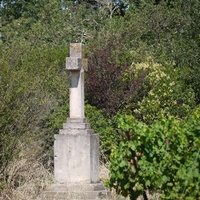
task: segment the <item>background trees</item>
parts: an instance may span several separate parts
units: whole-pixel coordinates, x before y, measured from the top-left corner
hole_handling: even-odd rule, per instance
[[[8,170],[14,160],[27,156],[31,149],[35,149],[34,160],[49,170],[53,170],[52,153],[53,135],[58,131],[68,114],[68,75],[65,69],[65,57],[67,57],[70,42],[84,42],[86,49],[86,56],[89,60],[89,70],[86,75],[86,114],[95,130],[100,134],[102,157],[108,159],[112,148],[118,145],[124,137],[117,127],[118,121],[118,114],[125,114],[134,115],[136,119],[151,126],[161,116],[172,116],[183,121],[199,105],[200,97],[199,82],[200,78],[199,31],[199,14],[200,6],[198,0],[184,1],[163,0],[123,1],[61,1],[57,0],[47,1],[40,0],[36,1],[2,0],[0,10],[1,19],[0,60],[0,160],[1,167],[0,186],[2,190],[9,187],[16,188],[21,184],[16,180],[12,182],[12,187],[8,180],[9,174]],[[133,122],[126,123],[130,126]]]

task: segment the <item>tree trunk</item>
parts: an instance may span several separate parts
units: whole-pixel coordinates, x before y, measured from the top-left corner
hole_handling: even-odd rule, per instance
[[[148,200],[147,194],[145,190],[143,193],[143,196],[144,200]]]

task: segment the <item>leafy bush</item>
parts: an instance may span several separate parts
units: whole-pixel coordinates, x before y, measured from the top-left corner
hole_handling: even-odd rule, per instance
[[[64,67],[64,63],[68,48],[63,47],[59,47],[52,49],[47,47],[42,50],[38,48],[27,45],[22,42],[15,44],[13,41],[11,49],[9,45],[5,45],[0,54],[1,61],[0,76],[0,146],[1,150],[0,155],[0,171],[2,175],[5,171],[6,167],[11,160],[17,157],[20,152],[19,143],[24,143],[26,138],[30,138],[41,146],[40,153],[45,152],[45,156],[47,153],[48,139],[54,135],[50,131],[44,128],[47,122],[51,120],[50,115],[60,108],[64,103],[64,99],[67,104],[68,94],[68,90],[66,90],[68,83],[68,79],[65,78],[67,73]],[[40,161],[45,162],[44,156]],[[0,177],[0,181],[2,181],[2,177]],[[37,154],[39,156],[38,151]]]
[[[85,108],[86,116],[88,119],[91,125],[92,129],[94,129],[95,133],[98,134],[99,134],[100,140],[100,154],[101,158],[105,159],[109,159],[108,158],[111,152],[112,147],[116,145],[118,143],[119,139],[119,138],[116,132],[112,126],[112,122],[105,118],[101,110],[99,110],[95,107],[88,104],[86,104]]]
[[[111,114],[115,114],[118,110],[122,108],[126,105],[136,96],[138,92],[141,88],[141,84],[144,77],[140,76],[136,79],[131,79],[124,81],[123,80],[124,73],[128,70],[132,62],[132,56],[130,51],[126,47],[122,42],[126,39],[125,35],[111,34],[101,36],[95,41],[88,46],[93,51],[89,51],[87,56],[89,60],[88,61],[91,67],[86,75],[86,97],[89,103],[104,111],[104,113]],[[101,37],[105,37],[103,41]]]
[[[169,114],[181,118],[187,116],[195,106],[195,94],[193,90],[190,85],[186,86],[185,82],[179,77],[180,72],[184,69],[175,68],[167,64],[163,65],[158,63],[155,63],[152,58],[147,58],[147,62],[137,63],[133,63],[124,75],[124,80],[131,76],[135,76],[135,80],[141,73],[146,74],[146,76],[142,85],[143,92],[138,99],[140,100],[137,103],[133,104],[133,110],[138,119],[142,120],[145,122],[151,122],[155,119],[161,114],[167,115]],[[187,71],[185,68],[184,72],[187,73]]]
[[[136,120],[133,116],[128,115],[124,115],[120,117],[118,126],[124,137],[119,146],[112,150],[111,158],[109,186],[115,188],[118,193],[124,196],[130,195],[131,199],[135,199],[142,194],[147,200],[146,190],[160,193],[162,199],[189,199],[194,200],[200,197],[200,148],[200,109],[196,109],[196,110],[191,117],[184,121],[180,121],[171,116],[167,118],[162,117],[149,126]]]

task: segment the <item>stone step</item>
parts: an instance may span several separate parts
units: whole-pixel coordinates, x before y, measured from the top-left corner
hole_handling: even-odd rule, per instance
[[[46,191],[42,194],[41,199],[44,200],[76,200],[89,200],[102,199],[106,199],[108,195],[108,192],[105,190],[100,190],[98,191],[58,191],[60,192],[54,191]]]
[[[63,129],[75,129],[80,130],[91,129],[90,124],[88,123],[64,123],[63,125]]]
[[[102,183],[87,184],[81,183],[73,183],[71,184],[55,184],[45,190],[37,200],[89,200],[106,199],[110,194],[110,192],[106,190],[105,189]]]
[[[56,191],[94,191],[103,190],[105,189],[102,183],[101,182],[99,183],[95,183],[91,184],[87,183],[83,184],[85,183],[74,183],[68,184],[70,183],[66,184],[55,184],[48,188],[47,191],[53,191],[51,190]]]
[[[69,123],[87,123],[87,119],[85,118],[68,118],[67,121]]]
[[[76,129],[60,129],[59,132],[59,134],[63,135],[70,134],[75,134],[73,135],[78,134],[94,134],[94,130],[92,129],[84,129],[82,130],[78,129],[80,130]]]

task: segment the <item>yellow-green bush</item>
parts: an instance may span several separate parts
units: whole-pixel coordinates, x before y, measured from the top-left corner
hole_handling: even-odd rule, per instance
[[[179,74],[182,69],[173,67],[175,66],[165,64],[161,64],[154,62],[152,58],[148,58],[146,62],[137,63],[133,63],[124,75],[124,82],[132,75],[136,80],[140,74],[145,73],[146,75],[144,81],[142,85],[142,89],[143,95],[140,96],[138,102],[134,103],[132,108],[133,112],[137,118],[146,122],[151,122],[156,119],[162,114],[167,115],[172,115],[181,118],[187,116],[195,106],[195,94],[193,90],[190,86],[186,87],[185,82],[179,78]]]

